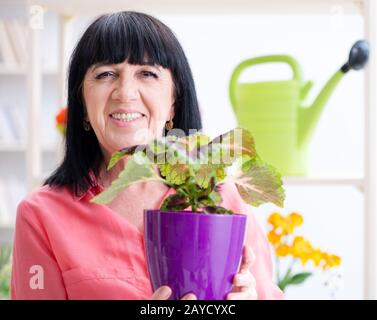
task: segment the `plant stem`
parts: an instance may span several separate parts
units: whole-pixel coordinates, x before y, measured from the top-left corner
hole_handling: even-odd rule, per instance
[[[297,260],[294,258],[292,258],[291,262],[287,271],[284,276],[282,280],[278,282],[278,285],[280,289],[284,291],[287,285],[289,285],[289,283],[288,281],[292,271],[292,269]]]
[[[192,202],[191,204],[191,208],[192,212],[197,212],[197,209],[198,207],[196,202]]]

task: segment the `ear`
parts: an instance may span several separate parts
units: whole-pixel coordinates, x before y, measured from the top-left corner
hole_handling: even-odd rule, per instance
[[[84,121],[89,121],[88,114],[86,108],[85,104],[84,106],[83,104],[83,117]]]

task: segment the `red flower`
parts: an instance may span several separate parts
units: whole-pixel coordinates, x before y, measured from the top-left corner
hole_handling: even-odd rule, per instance
[[[57,129],[63,134],[65,133],[65,129],[67,124],[67,107],[62,107],[64,108],[61,108],[55,118],[55,121]]]

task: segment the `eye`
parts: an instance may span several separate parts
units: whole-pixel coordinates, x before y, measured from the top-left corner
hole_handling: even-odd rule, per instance
[[[143,70],[145,71],[141,71],[142,76],[149,78],[150,77],[158,79],[156,78],[158,78],[157,74],[153,72],[148,70]]]
[[[102,79],[115,79],[117,76],[114,72],[108,71],[104,72],[103,72],[96,76],[95,79],[99,80]]]

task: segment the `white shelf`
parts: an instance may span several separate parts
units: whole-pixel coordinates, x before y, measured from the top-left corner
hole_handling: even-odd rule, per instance
[[[0,76],[2,75],[25,76],[27,72],[27,71],[25,67],[14,66],[10,66],[4,67],[6,66],[0,66]],[[58,75],[58,71],[54,69],[49,69],[47,68],[42,71],[42,75],[45,76],[56,76]]]
[[[345,176],[331,177],[324,177],[326,176],[320,177],[321,176],[315,177],[316,176],[310,177],[283,177],[283,181],[284,185],[289,186],[353,186],[357,188],[362,191],[365,183],[363,178],[359,177],[349,177]]]
[[[16,152],[26,152],[27,147],[26,146],[25,144],[21,144],[17,143],[13,144],[1,144],[0,142],[0,152],[7,152],[11,153]],[[57,145],[47,145],[42,147],[42,152],[57,152]]]
[[[97,0],[67,0],[63,1],[59,0],[30,0],[29,3],[39,5],[45,7],[50,11],[65,15],[95,15],[107,12],[129,10],[139,11],[148,13],[166,15],[229,15],[238,14],[243,15],[284,14],[288,15],[297,14],[331,14],[334,8],[341,6],[343,14],[362,14],[362,2],[355,0],[317,0],[313,1],[291,0],[225,0],[221,1],[215,0],[158,0],[140,0],[136,1],[132,0],[113,0],[109,1]]]

